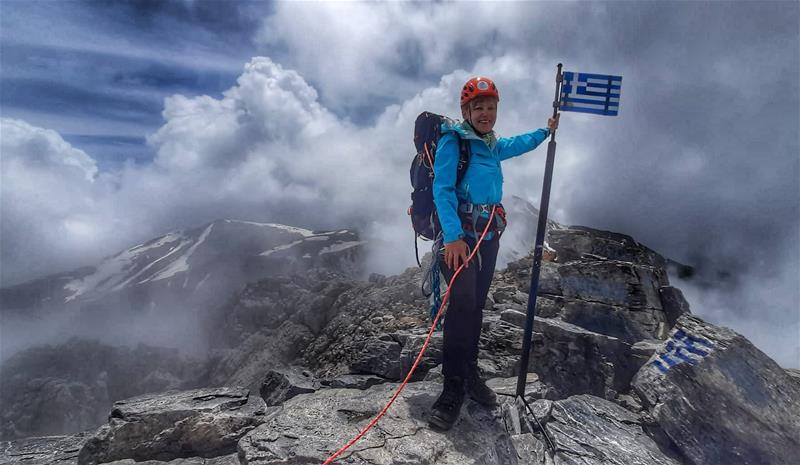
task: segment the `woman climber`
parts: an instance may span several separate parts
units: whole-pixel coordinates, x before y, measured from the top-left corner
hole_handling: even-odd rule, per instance
[[[458,418],[465,395],[486,406],[496,405],[496,396],[481,378],[478,368],[478,346],[482,322],[482,313],[495,267],[500,235],[505,227],[505,213],[501,206],[503,178],[501,168],[501,161],[529,152],[542,143],[558,126],[558,118],[549,118],[546,128],[508,138],[497,138],[493,130],[497,116],[499,93],[494,82],[486,77],[475,77],[468,80],[462,89],[460,101],[463,121],[453,124],[443,123],[434,163],[433,197],[439,222],[441,226],[443,246],[439,254],[439,266],[448,283],[460,265],[465,266],[450,287],[448,307],[444,324],[443,371],[444,380],[442,393],[433,405],[429,423],[433,428],[449,430]],[[468,141],[471,154],[468,167],[460,182],[456,182],[459,157],[459,138]],[[479,237],[490,220],[489,231],[479,245],[476,262],[467,263],[468,252],[475,248]]]

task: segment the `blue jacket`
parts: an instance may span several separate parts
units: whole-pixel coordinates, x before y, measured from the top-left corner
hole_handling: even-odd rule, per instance
[[[441,136],[437,146],[434,167],[433,198],[444,234],[444,243],[453,242],[465,236],[457,211],[458,205],[463,203],[484,204],[497,204],[501,202],[503,177],[501,167],[501,161],[521,155],[534,149],[548,137],[550,132],[545,128],[512,137],[495,139],[493,132],[481,138],[467,122],[454,123],[445,121],[441,128]],[[457,167],[459,156],[459,136],[470,143],[471,157],[468,167],[460,183],[456,187]],[[488,233],[486,239],[492,238]]]

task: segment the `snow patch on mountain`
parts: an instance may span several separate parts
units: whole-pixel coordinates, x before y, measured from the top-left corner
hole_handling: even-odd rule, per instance
[[[177,231],[175,232],[171,232],[149,244],[145,243],[134,246],[127,250],[120,253],[121,254],[128,252],[132,254],[138,254],[144,252],[148,250],[157,248],[171,242],[174,242],[185,237],[181,231]]]
[[[113,278],[118,277],[122,273],[133,263],[134,259],[144,252],[184,238],[181,233],[177,232],[168,234],[161,238],[147,245],[141,244],[127,250],[123,251],[101,263],[97,268],[95,272],[82,278],[72,280],[64,285],[64,290],[71,291],[73,293],[65,298],[65,302],[69,302],[89,291],[102,287],[109,288],[114,287]],[[184,241],[174,249],[176,250],[181,249],[186,242]]]
[[[325,247],[319,252],[319,256],[320,255],[337,252],[351,248],[366,243],[366,241],[348,241],[344,242]]]
[[[310,230],[281,224],[271,223],[261,223],[248,221],[238,220],[225,220],[225,222],[230,223],[236,223],[247,224],[264,227],[270,227],[279,229],[294,233],[300,234],[304,237],[310,237],[316,235]]]
[[[148,281],[156,281],[172,277],[173,276],[178,273],[188,271],[189,268],[188,263],[188,259],[199,246],[206,240],[214,225],[212,222],[205,229],[200,237],[194,245],[191,246],[187,252],[169,265],[168,267],[152,278]]]
[[[134,275],[128,279],[122,282],[113,288],[114,291],[121,289],[132,281],[136,279],[148,270],[161,261],[177,252],[182,250],[185,246],[191,243],[191,240],[183,240],[177,247],[171,248],[169,252],[165,255],[161,257],[150,263]],[[138,282],[138,284],[145,283],[148,279],[143,280]]]
[[[304,240],[298,240],[292,242],[288,244],[281,245],[260,253],[259,256],[268,256],[276,252],[288,249],[304,242]]]
[[[265,257],[293,248],[299,249],[305,260],[346,250],[365,243],[357,240],[357,235],[350,230],[316,231],[275,223],[263,223],[240,220],[225,219],[210,223],[199,229],[174,231],[153,240],[139,244],[105,259],[86,275],[74,275],[59,285],[64,289],[64,303],[89,298],[93,299],[107,292],[120,292],[131,286],[137,286],[166,281],[167,287],[187,288],[192,287],[196,290],[206,281],[207,277],[198,282],[190,277],[190,261],[203,251],[199,248],[208,246],[212,229],[226,242],[225,235],[249,234],[241,231],[263,228],[264,237],[260,246],[254,250],[243,251],[247,255],[254,254]],[[173,284],[169,280],[184,272],[184,280]],[[243,228],[224,229],[224,223],[243,226]],[[198,270],[199,276],[205,276],[205,270]]]

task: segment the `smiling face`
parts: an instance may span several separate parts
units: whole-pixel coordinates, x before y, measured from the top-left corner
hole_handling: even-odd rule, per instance
[[[496,121],[498,100],[494,97],[483,96],[475,98],[462,107],[462,117],[469,122],[481,136],[491,131]]]

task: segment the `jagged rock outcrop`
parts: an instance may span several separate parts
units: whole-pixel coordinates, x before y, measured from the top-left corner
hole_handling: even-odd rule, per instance
[[[301,355],[304,348],[316,340],[321,327],[325,326],[338,310],[336,303],[341,294],[356,287],[358,282],[324,270],[316,270],[303,275],[279,276],[248,284],[227,304],[214,311],[207,325],[207,336],[214,348],[207,362],[207,384],[212,386],[231,385],[240,385],[254,391],[260,389],[264,374],[270,370],[291,363]]]
[[[167,461],[184,457],[217,457],[234,453],[238,439],[264,421],[265,405],[262,399],[257,396],[249,396],[247,389],[233,388],[212,388],[141,396],[115,403],[107,424],[99,428],[83,445],[78,456],[78,465],[91,465],[127,459],[138,461],[152,460]]]
[[[578,395],[560,401],[540,400],[529,406],[536,416],[535,421],[518,402],[507,403],[503,408],[504,417],[519,457],[527,459],[523,463],[543,465],[553,463],[596,465],[618,464],[623,465],[679,465],[683,463],[676,451],[659,444],[648,435],[641,417],[613,403],[597,397],[586,395]],[[545,450],[547,441],[552,441],[553,450]],[[546,439],[537,425],[542,426],[547,433]]]
[[[615,261],[635,263],[661,269],[666,268],[666,261],[661,255],[637,242],[631,236],[619,233],[601,230],[584,226],[575,225],[565,228],[548,230],[548,236],[549,245],[558,252],[558,261],[565,263],[571,261],[583,259],[590,255]]]
[[[534,337],[530,364],[527,371],[536,371],[544,383],[553,387],[562,397],[585,393],[614,400],[618,393],[629,390],[629,384],[639,367],[630,356],[630,345],[614,337],[596,333],[557,319],[539,318],[534,325]]]
[[[79,451],[92,432],[86,431],[74,435],[37,437],[27,438],[4,442],[0,442],[0,464],[51,465],[76,465]]]
[[[279,405],[287,400],[300,394],[313,392],[321,388],[321,384],[309,372],[292,367],[275,370],[271,370],[267,374],[263,382],[260,390],[260,394],[267,406],[272,406]]]
[[[374,374],[394,379],[398,379],[403,366],[402,359],[408,359],[404,349],[407,343],[418,344],[418,338],[412,337],[425,331],[428,300],[422,296],[420,289],[422,270],[411,268],[399,275],[388,277],[374,275],[369,282],[357,284],[351,289],[340,294],[330,314],[334,315],[317,336],[302,352],[301,363],[315,370],[320,378],[331,378],[350,373],[354,370],[363,374]],[[372,357],[373,350],[379,350],[392,357]]]
[[[785,371],[742,336],[726,328],[720,328],[688,315],[680,318],[671,334],[636,376],[633,386],[664,431],[694,465],[734,463],[744,465],[768,464],[781,465],[795,463],[800,455],[800,388]]]
[[[560,227],[550,232],[548,236],[556,253],[554,261],[543,263],[537,307],[541,323],[537,324],[534,348],[547,340],[544,359],[536,360],[536,351],[531,367],[549,381],[570,389],[563,394],[591,393],[613,398],[619,390],[625,388],[644,360],[636,357],[631,363],[631,346],[642,340],[664,338],[669,330],[662,295],[667,295],[673,316],[688,311],[688,303],[669,284],[662,257],[627,236],[580,227]],[[303,363],[324,376],[334,376],[351,372],[370,373],[394,380],[400,377],[424,337],[425,310],[430,304],[419,295],[420,271],[411,268],[401,275],[375,278],[370,285],[356,287],[341,293],[331,314],[335,315],[303,353]],[[483,335],[481,339],[481,367],[488,376],[510,376],[519,371],[517,367],[532,261],[529,255],[496,273],[485,311]],[[420,375],[440,361],[437,344],[434,340],[433,348],[422,365]],[[576,384],[564,378],[575,372],[587,373],[587,378],[604,380]],[[574,362],[570,369],[561,368],[561,376],[555,367],[566,360]],[[407,361],[398,364],[398,354]]]

